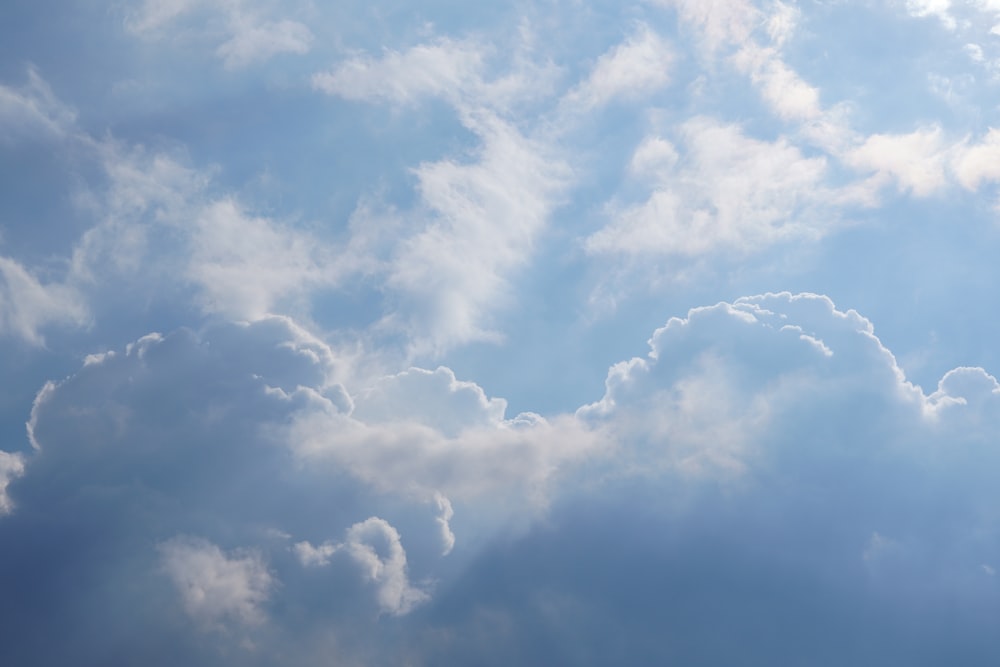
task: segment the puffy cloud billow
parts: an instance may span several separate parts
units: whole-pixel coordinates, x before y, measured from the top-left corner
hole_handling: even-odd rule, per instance
[[[444,369],[407,371],[352,394],[329,380],[337,360],[282,319],[144,337],[123,350],[92,357],[76,374],[39,392],[29,425],[35,452],[7,456],[3,560],[11,577],[3,615],[26,638],[9,657],[59,660],[80,651],[113,657],[123,634],[154,663],[291,660],[310,665],[331,641],[388,665],[405,655],[423,665],[451,661],[598,664],[632,654],[644,660],[722,664],[747,655],[828,664],[907,661],[927,665],[954,651],[968,664],[983,664],[996,646],[987,618],[997,599],[995,444],[1000,384],[981,368],[956,368],[930,394],[910,383],[864,317],[817,295],[783,293],[698,308],[655,331],[648,354],[612,366],[603,397],[560,422],[505,425],[502,403]],[[28,631],[57,623],[73,628],[57,646]],[[514,528],[496,519],[497,502],[535,518]],[[544,489],[548,509],[530,509],[517,495]],[[465,552],[456,519],[478,537]],[[318,415],[323,425],[302,436],[301,421]],[[405,541],[417,544],[418,561],[409,562]],[[441,560],[441,540],[460,557]],[[73,586],[75,605],[65,605],[65,586]],[[456,508],[434,487],[462,499]],[[93,625],[117,628],[95,638]],[[386,632],[397,638],[378,649]]]
[[[997,493],[993,478],[998,456],[994,434],[1000,393],[995,379],[978,367],[950,371],[930,395],[908,382],[865,318],[853,311],[841,312],[824,296],[778,294],[695,309],[654,332],[650,353],[612,367],[603,399],[580,409],[582,418],[606,426],[620,450],[559,498],[548,520],[519,539],[482,554],[457,585],[437,596],[429,616],[432,630],[415,630],[417,644],[436,662],[606,664],[623,660],[667,664],[883,664],[900,662],[931,665],[952,658],[967,664],[989,664],[998,647],[991,619],[998,597],[995,575]]]

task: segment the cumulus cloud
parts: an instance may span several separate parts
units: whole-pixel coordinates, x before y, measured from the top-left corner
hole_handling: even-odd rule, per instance
[[[493,312],[509,303],[508,278],[512,271],[527,264],[538,236],[544,229],[569,176],[569,169],[560,159],[547,154],[544,146],[522,135],[515,127],[488,113],[469,119],[469,125],[483,141],[476,160],[470,163],[449,159],[420,165],[415,171],[422,202],[427,211],[425,228],[401,242],[389,269],[388,286],[405,296],[408,306],[395,316],[417,336],[417,346],[438,350],[466,341],[496,338],[496,332],[490,329]]]
[[[192,287],[202,312],[243,320],[256,320],[279,310],[301,315],[311,311],[311,298],[319,292],[335,289],[351,278],[369,269],[372,259],[355,244],[336,245],[286,221],[259,214],[234,195],[217,191],[212,169],[197,169],[183,154],[145,149],[110,140],[95,143],[94,159],[106,176],[106,186],[94,190],[90,206],[98,220],[79,237],[67,262],[66,286],[46,286],[48,299],[34,299],[33,311],[48,312],[46,300],[67,304],[58,311],[63,320],[79,321],[83,316],[80,294],[105,290],[109,284],[146,293],[143,299]],[[20,284],[27,285],[31,276],[12,269]]]
[[[1000,181],[1000,169],[998,159],[1000,155],[1000,130],[991,128],[981,142],[967,145],[955,156],[954,169],[958,182],[964,187],[970,190],[977,190],[984,182],[995,182]]]
[[[276,583],[259,555],[252,552],[226,554],[217,546],[205,540],[191,537],[176,537],[159,545],[163,569],[175,586],[189,615],[210,628],[231,621],[250,624],[260,624],[265,617],[262,608]]]
[[[378,380],[350,396],[331,382],[337,357],[282,318],[144,337],[122,351],[91,356],[76,374],[41,391],[29,426],[39,450],[11,475],[7,496],[18,506],[0,527],[8,544],[32,546],[13,538],[61,506],[110,517],[141,543],[159,545],[145,562],[131,541],[122,577],[145,596],[159,594],[144,577],[166,574],[185,612],[205,628],[258,627],[299,636],[286,624],[304,609],[330,614],[328,605],[341,604],[345,615],[365,598],[380,615],[399,617],[401,649],[432,663],[440,652],[495,650],[511,659],[530,649],[529,626],[557,633],[593,626],[587,641],[601,641],[625,628],[627,600],[650,607],[672,632],[671,649],[703,655],[688,634],[707,620],[699,613],[677,626],[669,611],[710,598],[777,623],[792,609],[808,617],[823,605],[835,620],[844,597],[889,615],[909,599],[948,601],[940,582],[957,577],[963,595],[986,600],[971,583],[998,546],[987,530],[994,487],[988,479],[1000,386],[983,368],[959,368],[946,375],[931,395],[910,383],[868,319],[819,295],[782,293],[749,297],[692,310],[653,332],[649,354],[616,364],[608,374],[605,395],[570,418],[504,417],[505,404],[448,371],[413,369]],[[417,578],[396,522],[380,511],[361,522],[344,518],[373,505],[398,512],[387,497],[433,504],[423,523],[408,519],[403,534],[423,531],[446,552],[454,545],[452,498],[459,498],[466,522],[492,521],[498,506],[513,513],[531,509],[516,501],[533,485],[547,486],[550,514],[509,542],[474,541],[479,558],[440,559],[441,548],[428,549]],[[287,535],[322,535],[339,522],[344,526],[341,539],[290,544]],[[760,591],[747,585],[750,570],[783,602],[763,605]],[[111,574],[81,571],[103,583],[91,600],[105,602]],[[655,590],[674,590],[680,606],[652,604]],[[738,615],[726,623],[736,637],[753,634]],[[427,569],[430,550],[435,563],[461,562],[458,571]],[[862,626],[847,622],[845,632],[858,637]],[[440,572],[440,583],[428,585],[426,572]],[[376,638],[378,631],[363,624],[357,632]],[[625,597],[604,596],[605,582]],[[772,654],[757,638],[754,654]],[[156,614],[134,622],[164,623]],[[462,637],[478,637],[474,649]]]
[[[634,152],[631,168],[636,178],[652,187],[648,200],[637,204],[618,204],[612,211],[613,221],[587,239],[586,246],[589,252],[636,255],[663,254],[696,255],[720,249],[747,252],[788,238],[821,236],[831,221],[817,218],[809,211],[825,196],[822,187],[827,162],[822,158],[805,156],[785,138],[769,143],[746,136],[739,127],[703,117],[688,121],[679,129],[680,149],[670,140],[659,136],[648,137]]]
[[[995,603],[995,591],[982,583],[999,542],[994,532],[996,490],[990,479],[998,454],[987,435],[996,429],[997,381],[980,368],[955,369],[930,396],[909,382],[866,318],[817,294],[754,296],[691,310],[685,318],[674,318],[652,335],[649,354],[613,366],[602,400],[579,410],[582,419],[604,423],[621,446],[586,493],[564,498],[541,526],[473,566],[473,573],[439,594],[441,613],[450,613],[447,634],[438,626],[415,631],[414,643],[432,657],[477,655],[485,646],[499,662],[529,661],[539,645],[530,638],[572,632],[579,642],[547,644],[547,660],[573,662],[576,651],[641,654],[644,660],[727,663],[751,654],[764,661],[787,659],[836,663],[863,660],[874,653],[891,660],[908,655],[918,664],[934,664],[935,659],[919,657],[943,646],[965,646],[970,663],[986,665],[993,646],[992,631],[979,615]],[[789,641],[788,627],[809,636],[801,641]],[[919,627],[921,639],[900,642]],[[709,641],[720,633],[737,643]]]
[[[454,515],[454,511],[448,498],[439,493],[435,495],[435,503],[440,513],[435,519],[439,526],[441,534],[442,548],[442,555],[448,555],[453,550],[456,540],[455,534],[451,531],[450,522]]]
[[[513,506],[545,500],[546,484],[560,469],[595,453],[600,448],[597,436],[571,416],[561,415],[548,419],[529,413],[505,418],[505,401],[487,398],[477,385],[457,381],[450,369],[440,368],[433,373],[417,369],[382,379],[371,389],[354,394],[354,411],[348,416],[324,400],[296,413],[290,425],[288,437],[298,455],[313,463],[333,462],[383,492],[401,493],[428,503],[439,494],[470,499],[501,493]]]
[[[0,146],[29,173],[40,154],[66,165],[71,201],[55,254],[35,251],[34,206],[4,209],[0,334],[29,343],[0,396],[7,434],[19,434],[26,417],[29,451],[0,450],[0,661],[6,664],[990,664],[1000,650],[993,622],[1000,383],[993,372],[969,364],[947,372],[926,390],[910,380],[867,318],[818,294],[760,294],[678,312],[651,335],[649,351],[611,366],[603,392],[584,378],[589,352],[618,348],[638,332],[623,319],[612,330],[575,321],[579,281],[613,265],[699,266],[726,277],[687,292],[655,294],[657,307],[742,292],[741,284],[809,282],[843,294],[881,284],[877,274],[864,283],[830,273],[844,249],[876,237],[859,225],[828,247],[811,245],[806,270],[741,271],[749,254],[831,237],[856,204],[880,206],[880,243],[895,246],[899,199],[935,196],[970,217],[968,240],[993,242],[975,196],[1000,182],[997,132],[983,127],[995,52],[987,34],[998,8],[992,2],[899,1],[897,11],[871,10],[849,46],[891,35],[892,21],[943,41],[933,43],[942,69],[958,61],[967,72],[969,108],[915,105],[892,113],[860,107],[885,95],[824,40],[858,17],[844,3],[654,0],[669,16],[635,5],[578,8],[570,21],[559,3],[529,8],[332,7],[269,0],[132,2],[124,19],[142,55],[74,88],[79,115],[34,71],[18,86],[0,86]],[[152,89],[163,84],[146,58],[198,48],[233,70],[324,46],[341,59],[304,79],[274,63],[260,76],[176,88],[179,101],[134,99],[113,78],[142,70]],[[928,319],[957,330],[971,316],[936,310],[943,297],[894,289],[875,311],[895,313],[919,301]],[[243,173],[297,166],[278,197],[256,207]],[[563,407],[509,415],[506,401],[491,394],[498,385]],[[285,98],[287,75],[340,102]],[[472,341],[507,341],[503,365],[477,357]],[[391,123],[359,122],[357,102],[389,105]],[[947,290],[945,262],[927,258],[922,235],[904,253],[942,269],[934,287]],[[246,125],[214,124],[268,94]],[[943,20],[949,30],[927,30],[900,14]],[[918,334],[894,332],[906,360]],[[889,53],[919,54],[919,48],[880,43]],[[358,304],[339,289],[364,283]],[[117,89],[114,110],[94,91]],[[896,259],[874,245],[868,257]]]
[[[328,541],[316,546],[307,541],[303,541],[295,544],[293,548],[296,555],[302,565],[308,567],[328,565],[332,556],[341,550],[342,545],[333,543]]]
[[[376,594],[380,609],[385,612],[396,615],[405,614],[416,605],[426,600],[427,594],[409,583],[406,570],[406,554],[401,544],[399,533],[387,522],[375,516],[348,528],[345,550],[362,570],[366,579],[376,587]]]
[[[781,59],[775,49],[768,47],[761,47],[753,43],[746,46],[733,58],[738,67],[749,74],[752,82],[759,86],[764,101],[769,104],[781,119],[799,121],[812,121],[821,117],[823,113],[818,89],[805,81]]]
[[[24,474],[24,457],[19,453],[12,453],[0,450],[0,515],[9,513],[13,511],[14,505],[7,493],[7,488],[11,481]]]
[[[599,57],[593,67],[587,79],[567,94],[563,104],[584,112],[607,103],[615,98],[634,99],[655,93],[669,82],[674,55],[669,43],[645,24],[640,24],[634,33],[623,42]]]
[[[70,285],[57,283],[43,283],[23,266],[11,258],[0,256],[0,333],[12,335],[34,345],[41,345],[45,342],[40,330],[53,325],[84,326],[89,320],[89,312],[77,289]]]
[[[12,142],[26,135],[38,135],[55,138],[63,137],[75,126],[76,112],[57,98],[49,85],[34,67],[29,67],[27,71],[27,81],[21,88],[0,84],[0,138],[5,142]]]
[[[939,19],[944,26],[950,30],[954,30],[957,24],[955,18],[950,14],[951,0],[906,0],[906,8],[910,15],[917,18],[928,17],[935,17]]]
[[[232,16],[232,37],[218,47],[216,52],[227,68],[234,69],[268,60],[279,54],[306,54],[310,49],[313,37],[310,30],[300,22],[288,20],[256,22],[245,15]]]
[[[750,38],[760,19],[760,11],[748,0],[711,0],[707,1],[691,0],[656,0],[654,4],[674,8],[683,21],[693,26],[701,37],[704,47],[710,54],[726,46],[744,43]]]
[[[674,318],[652,335],[649,356],[619,363],[609,371],[605,396],[598,402],[580,409],[581,418],[611,421],[623,441],[664,443],[662,464],[699,473],[715,470],[728,474],[745,472],[752,459],[761,453],[756,442],[774,432],[776,412],[784,416],[796,392],[836,386],[828,377],[834,372],[856,373],[855,364],[867,359],[871,373],[880,373],[877,386],[882,401],[893,395],[922,414],[925,397],[905,380],[894,359],[873,334],[871,323],[853,311],[838,312],[830,300],[823,296],[778,294],[747,298],[692,310],[686,318]],[[642,455],[656,461],[662,460],[643,448]],[[859,390],[858,380],[848,386]]]
[[[155,2],[151,0],[147,0],[131,15],[126,18],[125,25],[129,30],[139,33],[149,32],[160,28],[187,12],[191,11],[198,6],[197,0],[169,0],[162,2]]]
[[[212,169],[195,169],[181,151],[152,151],[109,138],[95,139],[74,125],[70,112],[56,112],[64,108],[38,74],[31,72],[31,94],[3,88],[21,109],[18,117],[28,114],[58,137],[62,151],[75,152],[81,146],[80,161],[99,168],[106,178],[90,187],[83,212],[96,221],[75,243],[60,275],[51,280],[12,258],[0,257],[0,330],[40,345],[44,328],[55,324],[81,326],[90,323],[90,295],[114,285],[154,293],[176,290],[184,283],[198,291],[202,310],[241,319],[257,319],[271,312],[280,303],[300,313],[309,311],[309,295],[333,287],[364,269],[367,259],[352,249],[346,253],[278,220],[254,214],[235,197],[214,191]]]
[[[304,575],[288,571],[287,535],[316,533],[359,512],[381,507],[398,514],[400,503],[430,503],[406,524],[424,550],[422,569],[453,547],[451,494],[483,501],[478,530],[484,535],[526,510],[533,516],[553,477],[594,451],[595,439],[572,415],[546,420],[534,415],[504,416],[505,401],[488,398],[479,386],[457,380],[451,370],[412,370],[379,380],[351,397],[336,381],[339,361],[333,351],[286,318],[271,317],[247,324],[215,324],[198,333],[186,330],[146,335],[123,349],[88,356],[78,371],[62,381],[47,383],[37,395],[28,425],[33,455],[3,455],[4,509],[17,521],[0,524],[0,531],[10,538],[34,527],[36,519],[67,505],[79,510],[63,517],[72,523],[80,512],[123,527],[107,548],[120,550],[121,580],[95,574],[98,588],[80,593],[97,600],[113,591],[112,581],[165,602],[148,577],[159,568],[174,585],[186,612],[205,628],[271,624],[265,607],[296,603]],[[360,596],[342,573],[347,564],[359,569],[380,613],[402,616],[431,598],[428,586],[411,582],[407,555],[396,526],[380,516],[349,525],[341,542],[296,542],[290,551],[302,565],[329,567],[330,594],[344,596],[338,605],[348,609]],[[140,546],[157,543],[157,564]],[[83,558],[78,564],[86,574],[93,564]],[[245,545],[228,551],[223,543]]]
[[[398,104],[412,104],[424,97],[443,97],[457,102],[470,86],[478,86],[481,80],[484,55],[474,42],[443,39],[435,43],[417,45],[402,53],[391,51],[384,53],[381,58],[362,57],[349,59],[328,71],[314,74],[311,82],[318,91],[352,100],[367,101],[381,100]]]
[[[553,147],[506,119],[513,102],[537,94],[549,77],[547,70],[528,61],[516,64],[512,71],[493,77],[484,64],[488,49],[473,41],[442,40],[412,47],[404,53],[386,52],[379,58],[355,57],[313,77],[313,87],[323,92],[348,99],[407,106],[424,97],[444,98],[454,109],[460,121],[480,141],[469,159],[451,157],[422,163],[413,169],[420,206],[412,212],[414,231],[403,236],[385,258],[385,284],[398,298],[399,307],[386,315],[382,327],[404,331],[411,336],[413,354],[438,354],[455,345],[477,340],[496,340],[500,334],[490,327],[496,313],[510,303],[509,274],[530,261],[535,244],[568,185],[572,171]]]
[[[125,16],[124,27],[132,34],[145,39],[166,39],[192,33],[202,33],[210,40],[220,42],[215,52],[227,69],[237,69],[268,60],[279,54],[304,54],[310,50],[314,35],[304,23],[289,19],[270,20],[263,6],[241,1],[217,0],[198,2],[191,0],[171,0],[164,2],[147,0]],[[193,16],[198,19],[198,28],[186,24],[178,27],[179,20]]]
[[[862,145],[852,150],[846,157],[846,162],[857,169],[870,170],[896,181],[900,190],[907,191],[918,197],[926,196],[944,187],[947,183],[948,156],[940,128],[932,127],[921,129],[907,135],[883,135],[877,134],[867,137]]]
[[[338,259],[329,247],[325,248],[308,234],[285,227],[269,219],[250,215],[233,199],[208,202],[200,212],[191,235],[188,277],[199,285],[204,309],[238,318],[257,319],[273,311],[276,303],[284,297],[307,294],[313,289],[334,283],[339,276]]]

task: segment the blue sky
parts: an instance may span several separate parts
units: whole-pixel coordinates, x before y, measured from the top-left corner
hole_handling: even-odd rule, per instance
[[[1000,652],[998,380],[1000,213],[1000,4],[991,0],[534,2],[506,3],[181,0],[52,3],[9,1],[0,10],[0,616],[2,664],[299,665],[775,665],[994,665]]]

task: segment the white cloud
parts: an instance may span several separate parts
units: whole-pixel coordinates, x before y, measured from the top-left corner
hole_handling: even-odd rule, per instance
[[[374,384],[358,393],[352,418],[367,423],[396,423],[417,420],[449,437],[455,437],[464,429],[493,426],[503,420],[506,407],[506,400],[487,397],[483,389],[474,383],[458,380],[450,368],[440,367],[433,371],[415,368],[376,380]]]
[[[747,42],[760,21],[760,12],[752,3],[745,0],[653,0],[654,4],[675,8],[682,20],[694,26],[701,36],[705,49],[711,53],[731,44],[741,44]]]
[[[405,234],[385,258],[385,284],[398,299],[399,309],[388,314],[381,324],[384,329],[405,331],[411,337],[411,354],[439,354],[451,346],[475,340],[496,340],[499,334],[490,328],[494,317],[509,301],[507,276],[530,260],[536,238],[545,229],[572,173],[553,147],[507,119],[515,102],[536,97],[548,84],[552,70],[517,55],[512,71],[490,79],[484,65],[491,48],[475,42],[443,39],[411,48],[403,53],[389,51],[378,58],[356,57],[312,78],[315,89],[344,98],[408,106],[427,96],[444,99],[453,107],[462,125],[481,141],[471,160],[446,158],[414,167],[421,204],[412,212],[414,233]]]
[[[399,616],[408,613],[415,606],[429,600],[429,593],[411,585],[407,573],[407,558],[397,530],[385,520],[377,517],[372,517],[353,525],[347,530],[344,543],[327,541],[317,547],[306,541],[295,544],[293,549],[303,566],[328,566],[336,553],[346,553],[362,571],[363,578],[376,588],[376,600],[381,612]]]
[[[964,144],[956,153],[953,164],[953,168],[958,182],[968,190],[977,190],[983,183],[1000,181],[1000,131],[991,127],[981,142],[974,144]]]
[[[955,18],[950,14],[951,0],[906,0],[906,7],[911,16],[920,18],[927,17],[937,17],[945,27],[950,30],[954,30],[957,25]]]
[[[405,299],[402,311],[391,318],[386,324],[405,327],[415,337],[415,350],[437,352],[458,343],[497,338],[490,326],[495,313],[509,303],[507,276],[530,261],[537,236],[545,229],[552,211],[569,177],[567,165],[547,154],[546,147],[522,135],[515,127],[488,112],[468,118],[466,123],[483,141],[475,162],[464,163],[449,159],[422,164],[414,171],[426,217],[425,228],[400,243],[390,265],[386,284]]]
[[[0,332],[16,336],[34,345],[43,345],[45,341],[40,330],[53,325],[84,326],[90,321],[88,309],[79,292],[70,285],[55,283],[43,283],[23,266],[9,257],[0,257]]]
[[[773,11],[766,21],[766,29],[772,44],[779,48],[793,35],[800,19],[801,12],[798,7],[777,0],[773,5]]]
[[[734,61],[739,69],[749,74],[752,82],[759,86],[764,99],[783,120],[812,121],[820,118],[823,112],[819,99],[819,90],[805,81],[781,59],[774,48],[757,46],[756,43],[750,43],[742,48],[734,57]]]
[[[407,559],[397,530],[386,521],[377,517],[372,517],[362,522],[355,524],[348,529],[344,549],[361,569],[366,580],[375,586],[377,600],[381,611],[394,615],[405,615],[415,606],[427,600],[429,595],[424,591],[411,585],[407,575]]]
[[[336,288],[352,277],[370,270],[374,261],[369,250],[353,240],[339,246],[287,222],[256,214],[235,196],[217,193],[212,169],[201,170],[190,166],[184,156],[129,147],[110,141],[98,146],[98,159],[108,178],[107,189],[94,194],[92,207],[99,221],[74,244],[67,283],[78,291],[98,291],[113,283],[152,293],[170,292],[186,286],[195,288],[201,311],[243,320],[260,319],[278,309],[300,315],[310,312],[311,298],[317,291]],[[65,317],[77,312],[73,309],[64,309]]]
[[[517,105],[549,96],[559,71],[549,62],[533,60],[529,35],[521,34],[519,42],[497,46],[482,38],[470,37],[459,39],[443,37],[413,46],[403,51],[385,49],[378,58],[360,54],[346,59],[327,71],[315,73],[310,80],[315,90],[344,99],[411,107],[428,98],[443,99],[456,109],[463,124],[475,132],[473,115],[488,111],[501,115],[513,113]]]
[[[967,43],[963,49],[974,62],[981,63],[985,62],[985,57],[983,49],[980,45],[973,43]]]
[[[436,493],[434,499],[440,513],[436,520],[440,529],[442,545],[442,555],[448,555],[453,549],[455,545],[456,539],[455,535],[451,529],[450,522],[454,515],[454,511],[448,498],[439,493]]]
[[[246,624],[260,624],[264,619],[263,607],[277,583],[258,553],[248,551],[226,554],[217,546],[203,539],[191,537],[175,537],[159,545],[163,570],[172,581],[181,597],[186,612],[207,628],[216,628],[233,621]]]
[[[294,544],[293,549],[297,557],[303,566],[309,567],[324,566],[329,564],[333,555],[342,549],[342,545],[333,543],[328,541],[323,543],[318,546],[313,545],[307,541],[304,541]]]
[[[318,73],[313,76],[312,83],[317,90],[351,100],[368,101],[386,101],[398,104],[412,104],[424,97],[441,97],[457,103],[469,87],[479,87],[482,75],[483,54],[474,42],[443,39],[435,43],[418,45],[402,53],[389,51],[377,59],[364,57],[352,58],[340,64],[328,72]]]
[[[593,424],[607,424],[621,441],[632,443],[630,463],[653,470],[676,469],[693,476],[740,475],[757,464],[758,457],[766,454],[765,441],[782,431],[803,396],[809,395],[817,407],[834,398],[822,396],[828,390],[835,393],[855,391],[866,385],[883,399],[907,405],[907,417],[919,421],[936,398],[926,397],[906,381],[891,354],[872,333],[871,323],[853,311],[839,312],[828,298],[815,295],[768,294],[691,310],[686,318],[674,318],[652,335],[649,356],[615,364],[609,371],[604,398],[579,410],[579,417]],[[840,373],[860,376],[849,383],[835,377]]]
[[[600,56],[594,65],[588,78],[571,91],[562,102],[580,112],[586,112],[603,105],[616,98],[631,100],[651,95],[668,84],[674,59],[674,54],[668,42],[645,24],[640,24],[634,33],[622,43]]]
[[[187,277],[198,285],[202,295],[202,307],[209,312],[216,312],[239,319],[258,319],[271,312],[281,298],[307,295],[314,288],[334,284],[341,274],[340,258],[307,234],[278,224],[268,219],[250,215],[233,199],[207,202],[198,213],[191,233]]]
[[[286,53],[302,55],[309,51],[313,40],[312,32],[303,23],[287,20],[257,22],[242,14],[231,18],[233,36],[218,47],[216,52],[223,60],[225,67],[235,69],[268,60],[277,55]]]
[[[845,162],[858,170],[872,171],[896,181],[900,190],[911,192],[914,196],[923,197],[938,191],[947,185],[948,147],[944,144],[941,127],[921,128],[911,134],[899,135],[875,134],[866,138],[863,144],[847,153]]]
[[[617,204],[612,210],[613,222],[586,240],[588,252],[646,256],[661,254],[697,255],[721,249],[743,253],[789,238],[821,236],[833,220],[817,218],[811,209],[830,195],[822,187],[826,166],[824,158],[806,157],[784,138],[769,143],[750,138],[737,127],[706,118],[696,118],[683,124],[678,133],[683,144],[682,152],[662,137],[649,137],[636,150],[632,163],[636,176],[651,183],[652,191],[646,202],[630,205]]]
[[[196,0],[145,0],[140,8],[127,16],[124,23],[127,30],[137,33],[148,33],[162,28],[182,15],[191,11],[203,4]]]
[[[11,142],[21,138],[26,134],[40,134],[44,136],[59,138],[64,137],[75,127],[76,112],[64,104],[56,97],[51,88],[34,67],[29,67],[27,72],[28,80],[23,87],[17,88],[0,84],[0,140]]]
[[[456,383],[450,369],[440,369],[433,373],[416,370],[381,380],[374,390],[354,394],[354,412],[349,416],[323,399],[311,403],[295,414],[286,437],[297,454],[312,465],[330,461],[379,491],[400,494],[427,502],[441,494],[468,499],[498,494],[509,499],[510,507],[545,501],[548,483],[560,470],[593,454],[600,447],[596,436],[574,418],[562,415],[547,420],[530,413],[506,420],[503,413],[504,402],[485,398],[481,389],[469,383]]]
[[[280,54],[305,54],[310,50],[314,35],[304,23],[288,19],[271,20],[263,6],[238,0],[169,0],[162,2],[155,0],[146,0],[139,8],[125,16],[124,27],[132,34],[145,39],[158,40],[188,34],[200,34],[203,38],[221,42],[214,51],[228,69],[235,69],[266,61]],[[193,16],[197,20],[179,27],[179,19]]]
[[[14,507],[14,503],[7,493],[7,487],[13,480],[23,475],[25,471],[24,457],[19,453],[12,453],[0,450],[0,515],[12,513]]]

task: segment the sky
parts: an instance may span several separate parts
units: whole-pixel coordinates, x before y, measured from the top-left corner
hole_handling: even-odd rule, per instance
[[[993,0],[544,0],[507,3],[279,0],[5,0],[0,8],[0,665],[384,666],[511,665],[992,665],[1000,654],[1000,347],[1000,128],[1000,3]]]

